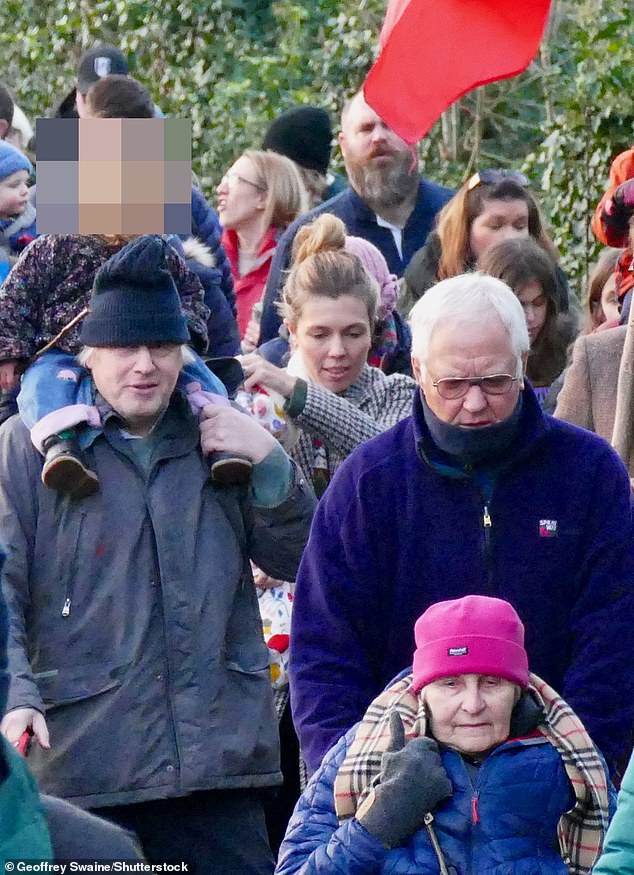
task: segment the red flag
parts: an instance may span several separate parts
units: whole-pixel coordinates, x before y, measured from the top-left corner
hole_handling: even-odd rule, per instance
[[[480,85],[516,75],[527,67],[537,52],[548,18],[551,0],[390,0],[380,38],[380,54],[364,82],[364,95],[367,103],[406,143],[415,144],[425,135],[444,110],[465,93]]]

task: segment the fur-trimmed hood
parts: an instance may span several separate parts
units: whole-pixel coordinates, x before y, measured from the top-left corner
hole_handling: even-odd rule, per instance
[[[191,236],[182,241],[183,252],[185,259],[193,259],[205,267],[216,267],[216,257],[210,248],[202,241],[198,237]]]

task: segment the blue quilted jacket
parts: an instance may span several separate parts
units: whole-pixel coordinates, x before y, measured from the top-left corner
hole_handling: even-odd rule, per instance
[[[575,805],[575,797],[559,754],[543,736],[509,741],[494,750],[477,770],[468,766],[456,751],[442,749],[442,760],[453,786],[453,796],[434,811],[434,827],[449,871],[454,875],[566,875],[568,870],[559,853],[557,826],[560,816]],[[280,851],[276,875],[339,875],[371,875],[387,873],[391,875],[438,875],[440,867],[425,827],[418,831],[406,846],[387,850],[354,818],[339,825],[334,806],[333,784],[357,730],[354,726],[329,752],[298,802]]]

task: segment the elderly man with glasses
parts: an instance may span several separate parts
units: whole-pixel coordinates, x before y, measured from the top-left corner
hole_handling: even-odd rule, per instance
[[[298,574],[291,642],[291,701],[302,748],[310,770],[315,770],[329,747],[361,717],[372,700],[395,675],[410,664],[415,619],[432,603],[476,593],[510,600],[525,622],[527,650],[535,673],[564,694],[615,771],[628,747],[634,715],[634,648],[631,624],[634,608],[634,559],[628,474],[618,457],[603,439],[545,415],[523,375],[530,343],[520,303],[505,283],[478,273],[445,280],[430,290],[412,310],[412,365],[419,387],[411,417],[354,451],[337,472],[319,506]],[[463,652],[451,653],[458,663]]]

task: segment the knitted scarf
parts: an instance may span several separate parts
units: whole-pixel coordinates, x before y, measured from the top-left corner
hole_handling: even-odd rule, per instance
[[[575,807],[560,818],[558,833],[562,857],[572,875],[590,875],[592,867],[599,857],[609,818],[609,803],[606,772],[601,759],[582,723],[563,699],[537,676],[531,673],[529,689],[544,709],[546,719],[538,728],[560,754],[577,799]],[[382,756],[390,741],[390,716],[395,711],[401,716],[408,739],[424,735],[426,728],[425,708],[422,695],[411,690],[413,675],[409,674],[392,685],[372,702],[358,727],[354,740],[338,773],[334,784],[335,806],[340,822],[352,816],[372,792],[380,777]]]

